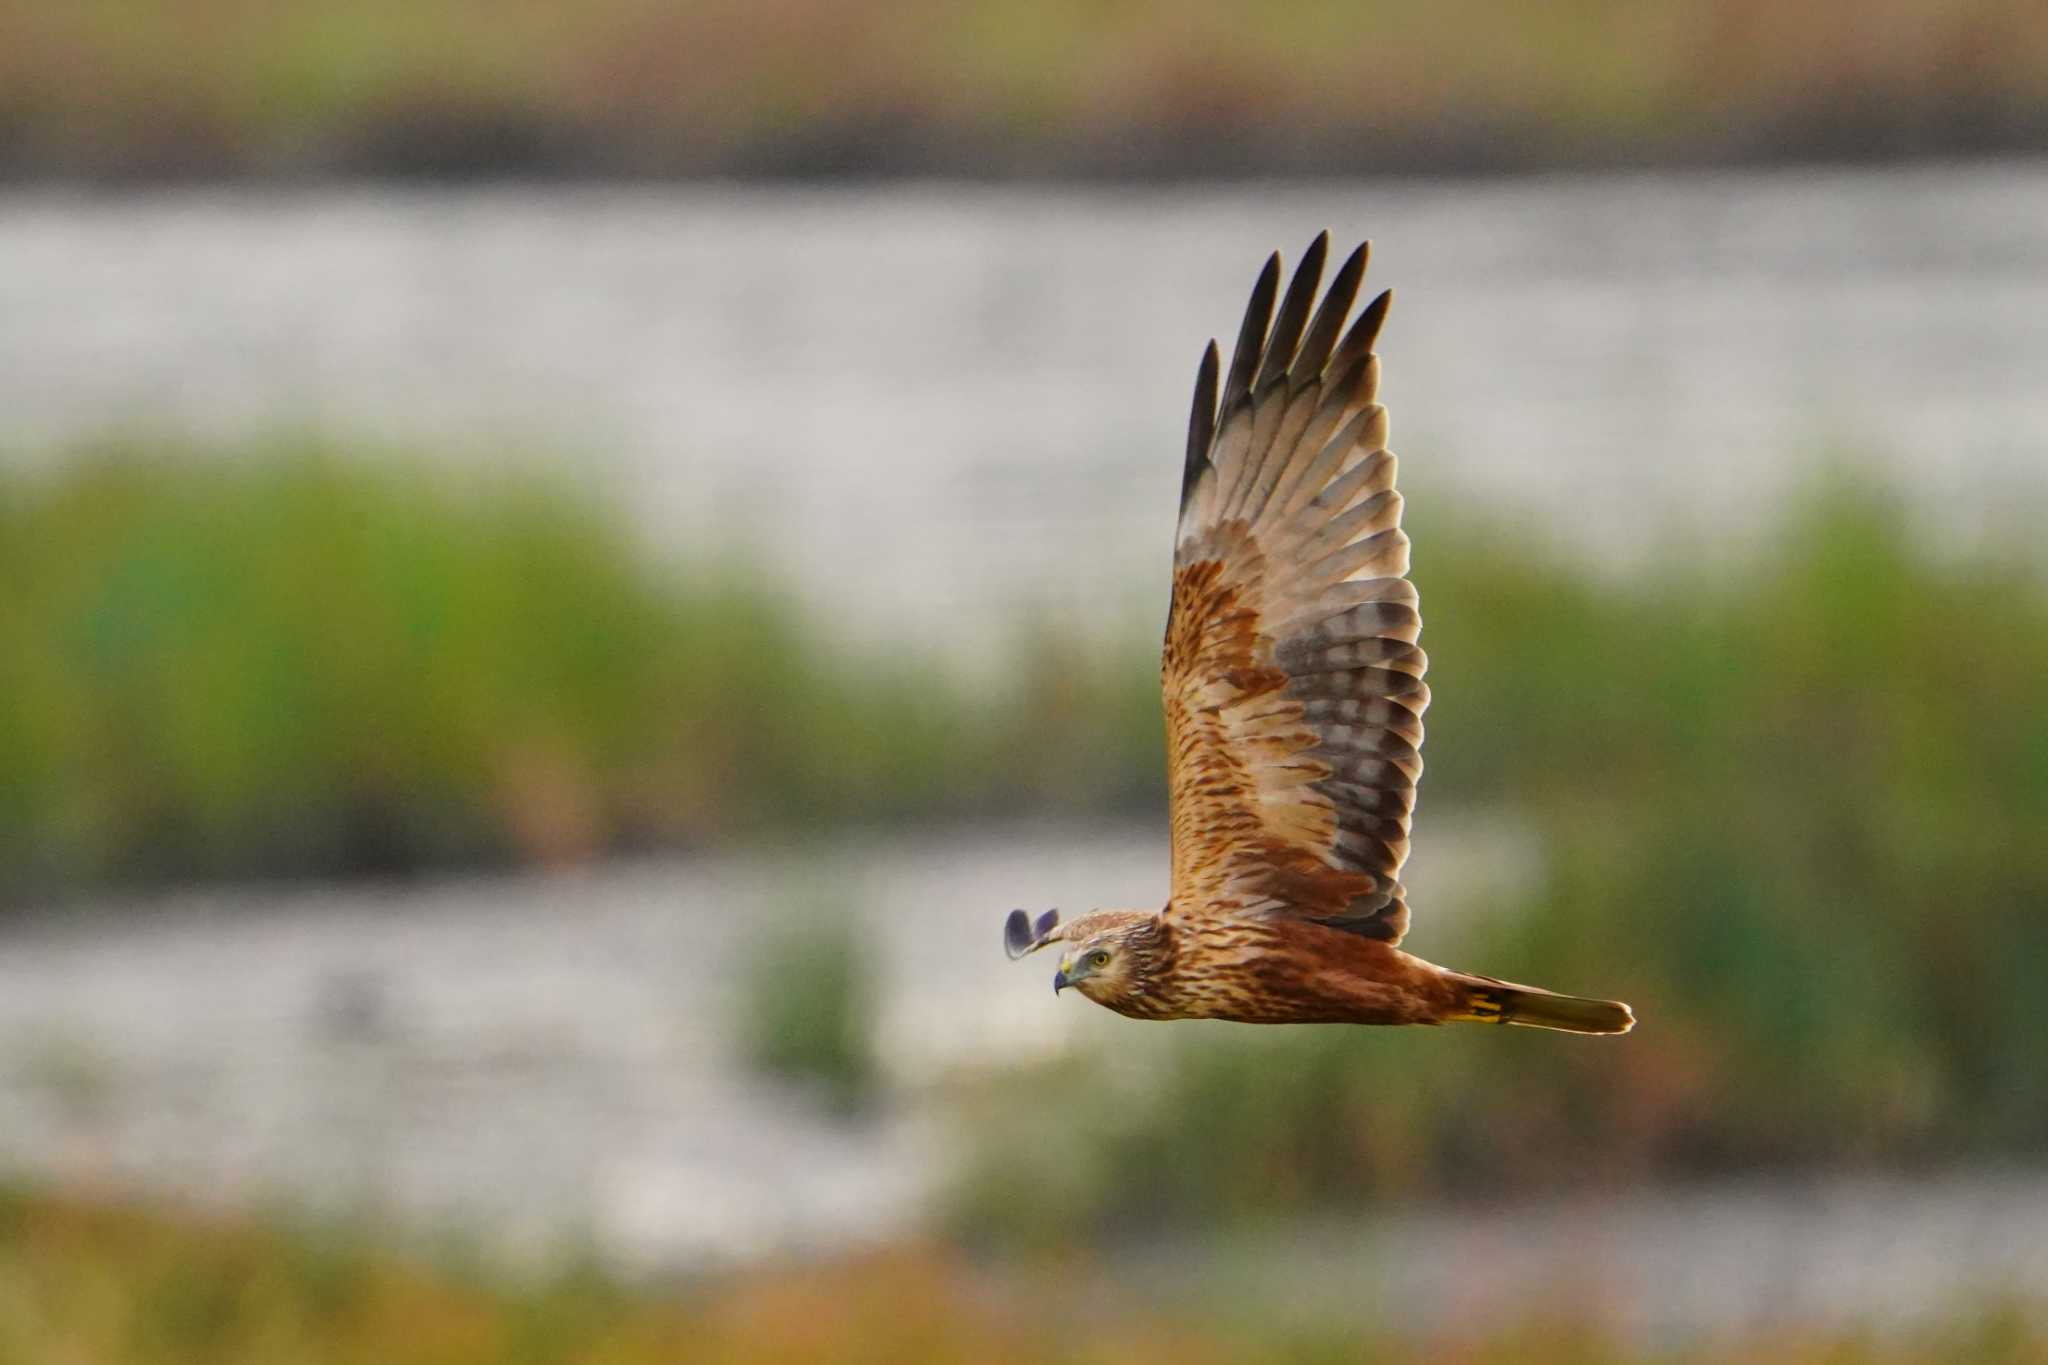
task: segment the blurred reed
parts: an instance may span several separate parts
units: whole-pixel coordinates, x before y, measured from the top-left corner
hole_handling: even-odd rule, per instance
[[[874,975],[863,917],[844,891],[831,888],[821,878],[786,897],[787,904],[755,942],[741,978],[736,1032],[747,1060],[763,1075],[811,1089],[828,1108],[847,1115],[857,1114],[873,1101],[880,1076],[874,1045],[876,1003],[872,994]]]
[[[1065,1267],[989,1266],[936,1246],[676,1282],[636,1284],[586,1262],[517,1275],[377,1246],[358,1231],[176,1213],[0,1189],[0,1361],[90,1361],[97,1365],[483,1365],[638,1365],[642,1362],[865,1361],[974,1363],[1187,1361],[1191,1364],[1521,1360],[1532,1365],[1597,1365],[1647,1357],[1595,1323],[1549,1318],[1487,1330],[1446,1322],[1439,1340],[1383,1337],[1354,1323],[1300,1324],[1279,1306],[1250,1301],[1171,1310],[1133,1292],[1102,1292],[1111,1268],[1070,1261]],[[1759,1337],[1704,1343],[1697,1357],[1661,1351],[1646,1358],[1852,1365],[1938,1360],[1965,1365],[2020,1365],[2048,1349],[2041,1324],[2022,1310],[1991,1301],[1914,1330],[1784,1326]],[[1073,1269],[1085,1268],[1092,1291],[1074,1308]]]
[[[204,454],[131,442],[74,454],[54,476],[0,479],[0,903],[100,884],[216,877],[368,875],[464,863],[572,861],[645,845],[688,845],[836,821],[892,822],[944,812],[961,819],[1059,802],[1095,809],[1154,800],[1161,786],[1155,698],[1141,649],[1122,667],[1035,636],[1020,637],[1011,686],[972,685],[904,652],[825,638],[787,597],[736,563],[657,573],[614,515],[548,480],[432,478],[390,453],[281,441]]]
[[[1248,14],[1219,0],[1103,6],[1007,0],[886,4],[783,0],[769,14],[735,0],[668,6],[610,0],[568,9],[534,0],[307,0],[285,7],[31,1],[0,22],[0,168],[112,175],[355,172],[451,176],[525,172],[869,174],[880,172],[1201,174],[1413,168],[1430,171],[1587,161],[1945,152],[2037,146],[2048,108],[2048,18],[2024,0],[1775,6],[1735,0],[1599,0],[1570,6],[1270,4]]]
[[[1812,490],[1748,562],[1665,563],[1622,581],[1490,528],[1417,520],[1418,566],[1436,689],[1419,836],[1436,810],[1493,806],[1538,834],[1545,870],[1496,906],[1449,925],[1419,906],[1415,945],[1443,961],[1629,998],[1644,1023],[1619,1046],[1533,1037],[1181,1030],[1133,1034],[1166,1060],[1076,1084],[1076,1060],[1042,1086],[1010,1077],[967,1110],[985,1155],[960,1197],[966,1223],[995,1239],[1090,1219],[1117,1224],[1264,1217],[1397,1191],[1530,1186],[1813,1164],[1942,1162],[2048,1153],[2048,1081],[2033,977],[2048,956],[2048,708],[2048,593],[2031,547],[1936,548],[1918,541],[1906,502],[1839,481]],[[126,878],[370,873],[457,860],[576,859],[623,848],[767,836],[830,822],[897,823],[1035,810],[1158,813],[1163,793],[1152,639],[1113,659],[1026,629],[1000,685],[968,681],[921,657],[824,636],[776,589],[734,568],[656,571],[607,513],[541,482],[484,487],[287,442],[200,459],[126,446],[0,487],[0,879],[17,899]],[[836,1030],[761,1016],[762,1058],[857,1074]],[[801,970],[849,985],[858,969],[823,950]]]

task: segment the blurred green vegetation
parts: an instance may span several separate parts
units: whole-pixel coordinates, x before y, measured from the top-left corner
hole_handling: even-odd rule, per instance
[[[1277,3],[1251,10],[1219,0],[1144,0],[1122,6],[1015,0],[970,3],[704,0],[681,6],[612,0],[567,7],[541,0],[302,0],[276,7],[220,0],[30,0],[0,10],[0,167],[88,174],[674,172],[1265,173],[1295,170],[1492,167],[1578,161],[2031,150],[2048,124],[2048,19],[2032,0],[1884,0],[1781,6],[1734,0],[1593,0],[1571,5]]]
[[[0,478],[0,788],[0,901],[98,883],[228,876],[362,874],[465,862],[566,861],[633,846],[686,844],[842,821],[995,813],[1060,799],[1083,807],[1141,803],[1160,789],[1156,697],[1142,649],[1121,667],[1038,637],[1020,638],[1010,686],[972,685],[907,652],[863,654],[814,632],[794,604],[739,564],[657,574],[615,515],[544,480],[432,478],[395,455],[282,441],[206,453],[131,443],[71,455],[54,476]]]
[[[1492,808],[1538,836],[1542,873],[1454,925],[1419,904],[1411,947],[1457,966],[1632,1001],[1643,1024],[1623,1043],[1526,1033],[1124,1028],[1115,1048],[968,1097],[978,1155],[957,1199],[962,1223],[984,1238],[1030,1242],[1081,1228],[1279,1217],[1394,1193],[1563,1186],[1780,1166],[1928,1163],[2048,1154],[2048,1029],[2032,1002],[2048,946],[2047,592],[2036,547],[1929,548],[1902,500],[1843,481],[1812,490],[1752,559],[1605,576],[1495,526],[1415,525],[1435,697],[1418,837],[1427,844],[1432,811]],[[1163,793],[1153,637],[1112,658],[1040,628],[1022,632],[997,684],[905,650],[862,649],[819,633],[794,603],[737,566],[656,570],[615,517],[548,484],[429,479],[385,459],[284,443],[223,453],[112,448],[0,486],[0,886],[17,900],[116,879],[360,872],[465,860],[572,860],[632,846],[778,837],[829,823],[961,820],[1031,809],[1156,814]],[[766,945],[743,1007],[761,1064],[861,1091],[859,966],[850,944]]]
[[[1218,1224],[1356,1207],[1381,1196],[1564,1188],[1782,1166],[1912,1165],[2048,1155],[2048,1024],[2037,1007],[2037,979],[2048,950],[2048,706],[2048,590],[2025,553],[1934,554],[1916,540],[1905,503],[1842,482],[1808,496],[1753,563],[1604,582],[1512,538],[1454,526],[1415,530],[1435,691],[1417,838],[1427,843],[1431,808],[1491,802],[1533,827],[1545,852],[1541,877],[1453,926],[1420,905],[1407,947],[1453,966],[1632,1001],[1641,1024],[1624,1042],[1455,1026],[1438,1034],[1181,1025],[1161,1036],[1124,1030],[1092,1055],[987,1086],[965,1108],[975,1152],[954,1212],[977,1237],[1027,1244],[1156,1224]]]
[[[1380,1338],[1353,1325],[1281,1326],[1256,1303],[1172,1311],[1116,1285],[1114,1267],[1074,1260],[1052,1267],[974,1265],[937,1247],[683,1282],[634,1285],[589,1264],[522,1276],[461,1268],[374,1246],[356,1235],[0,1190],[0,1362],[109,1365],[393,1365],[401,1362],[620,1365],[770,1361],[1006,1362],[1275,1362],[1516,1361],[1536,1365],[1594,1365],[1640,1359],[1835,1365],[1928,1361],[1991,1365],[2039,1360],[2048,1346],[2042,1323],[2019,1309],[1990,1305],[1914,1331],[1784,1329],[1756,1339],[1703,1343],[1699,1354],[1630,1351],[1592,1323],[1542,1320],[1481,1333],[1449,1323],[1440,1342]]]
[[[741,981],[737,1034],[748,1061],[763,1074],[812,1087],[830,1108],[849,1114],[870,1103],[880,1078],[874,1048],[875,1004],[871,992],[873,974],[864,919],[845,896],[820,885],[793,897],[791,905],[755,944]]]

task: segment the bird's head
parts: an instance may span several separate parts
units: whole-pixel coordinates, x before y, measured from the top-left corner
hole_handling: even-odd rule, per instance
[[[1062,925],[1056,911],[1047,911],[1034,923],[1023,910],[1012,911],[1005,929],[1006,948],[1013,959],[1058,943],[1063,953],[1053,982],[1056,993],[1072,985],[1091,1000],[1107,1004],[1143,994],[1160,949],[1162,933],[1158,914],[1139,910],[1107,909],[1093,911]]]

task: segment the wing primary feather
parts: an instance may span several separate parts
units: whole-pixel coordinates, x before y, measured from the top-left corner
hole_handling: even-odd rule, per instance
[[[1412,583],[1403,577],[1370,580],[1354,580],[1331,584],[1320,593],[1304,602],[1298,610],[1289,614],[1290,625],[1278,627],[1282,636],[1295,626],[1326,622],[1337,616],[1361,607],[1371,607],[1376,610],[1389,603],[1414,611],[1418,606],[1419,598]]]
[[[1351,444],[1344,448],[1346,456],[1357,451],[1365,452],[1341,474],[1327,481],[1322,490],[1312,498],[1301,499],[1324,525],[1353,506],[1361,496],[1373,496],[1392,488],[1396,459],[1384,447],[1384,410],[1376,405],[1362,412]],[[1316,525],[1312,522],[1301,538],[1306,539],[1316,535]]]
[[[1409,567],[1409,540],[1405,533],[1397,527],[1373,534],[1341,546],[1310,561],[1305,572],[1314,575],[1317,580],[1342,581],[1361,574],[1373,579],[1398,577],[1406,574]]]
[[[1230,506],[1238,485],[1242,482],[1249,457],[1255,416],[1251,398],[1243,395],[1232,401],[1226,391],[1218,420],[1217,435],[1208,459],[1215,471],[1216,497],[1213,505],[1220,512]]]
[[[1215,341],[1211,340],[1204,351],[1199,367],[1192,408],[1180,501],[1180,507],[1184,513],[1204,467],[1207,463],[1216,428],[1219,355]]]
[[[1263,350],[1275,302],[1281,265],[1280,253],[1274,252],[1269,257],[1255,285],[1240,331],[1222,396],[1221,407],[1227,417],[1239,400],[1248,396]]]
[[[1321,512],[1342,510],[1362,488],[1370,485],[1373,492],[1392,488],[1398,462],[1386,445],[1389,435],[1389,425],[1386,408],[1372,402],[1359,410],[1338,440],[1346,450],[1363,452],[1357,462],[1345,468],[1343,473],[1324,482],[1321,488],[1303,500]]]
[[[1315,391],[1303,391],[1290,396],[1277,385],[1262,386],[1253,399],[1252,424],[1245,458],[1241,462],[1242,468],[1222,508],[1224,516],[1255,520],[1275,482],[1280,478],[1301,429],[1309,423],[1317,399]]]
[[[1318,406],[1298,442],[1301,448],[1318,452],[1310,460],[1299,460],[1278,479],[1266,502],[1276,519],[1289,517],[1326,487],[1342,467],[1345,460],[1367,432],[1364,420],[1372,410],[1367,398],[1364,403],[1353,402],[1367,392],[1360,378],[1371,367],[1369,362],[1319,391]]]
[[[1314,561],[1340,548],[1354,543],[1361,536],[1398,527],[1403,503],[1398,491],[1388,490],[1353,503],[1331,519],[1323,528],[1290,545],[1289,552],[1305,560]]]
[[[1361,623],[1346,612],[1283,643],[1276,652],[1277,661],[1292,675],[1285,690],[1288,697],[1302,700],[1355,695],[1360,687],[1382,684],[1386,695],[1397,696],[1421,689],[1427,658],[1417,644],[1374,634],[1375,626],[1369,621]],[[1397,670],[1411,679],[1406,683],[1380,676]],[[1360,675],[1359,669],[1376,668],[1379,673]]]
[[[1395,787],[1386,788],[1368,787],[1329,778],[1317,784],[1319,789],[1334,800],[1369,815],[1407,816],[1412,812],[1415,796],[1413,788]]]
[[[1328,253],[1329,235],[1325,230],[1311,242],[1293,276],[1265,343],[1263,357],[1252,385],[1253,425],[1243,465],[1222,503],[1223,516],[1256,519],[1294,446],[1292,438],[1307,421],[1314,406],[1313,397],[1291,402],[1287,393],[1300,394],[1304,385],[1288,383],[1299,343],[1315,303]]]
[[[1369,252],[1369,243],[1361,243],[1345,261],[1334,278],[1300,348],[1295,365],[1295,384],[1304,385],[1323,374],[1361,285]]]
[[[1377,295],[1359,315],[1341,341],[1331,359],[1331,368],[1340,368],[1370,354],[1390,308],[1393,292],[1390,288]]]
[[[1326,261],[1329,245],[1329,234],[1326,229],[1315,238],[1304,253],[1293,277],[1271,330],[1253,388],[1255,392],[1284,379],[1293,363],[1298,343],[1307,324]]]
[[[1261,446],[1255,431],[1254,446],[1262,449],[1257,473],[1249,477],[1239,493],[1236,514],[1255,524],[1259,521],[1266,506],[1298,460],[1297,453],[1304,445],[1304,435],[1319,410],[1319,388],[1313,386],[1292,391],[1291,396],[1275,393],[1264,400],[1264,407],[1279,414],[1272,436]]]
[[[1299,696],[1302,717],[1322,735],[1335,737],[1337,727],[1350,726],[1369,731],[1381,731],[1397,736],[1419,751],[1424,737],[1423,718],[1430,700],[1426,685],[1415,683],[1413,691],[1396,697],[1370,696]],[[1355,692],[1370,690],[1371,680],[1335,674],[1326,676],[1335,684],[1329,691],[1351,689]],[[1392,670],[1373,670],[1376,676],[1384,676]],[[1355,743],[1347,745],[1355,751],[1363,747]]]
[[[1372,638],[1381,638],[1414,644],[1421,626],[1412,585],[1405,579],[1360,580],[1337,585],[1337,589],[1357,592],[1360,598],[1333,611],[1324,612],[1320,604],[1309,609],[1311,613],[1322,612],[1323,631],[1335,647]],[[1354,665],[1332,654],[1323,666],[1348,668]],[[1290,665],[1298,672],[1319,670],[1298,661]]]

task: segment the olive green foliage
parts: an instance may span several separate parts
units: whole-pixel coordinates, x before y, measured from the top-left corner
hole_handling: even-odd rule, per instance
[[[1049,639],[1020,638],[1009,687],[972,686],[911,655],[866,654],[817,632],[790,602],[740,565],[699,562],[676,574],[656,573],[616,515],[545,480],[429,479],[394,454],[287,441],[205,452],[130,444],[72,454],[54,476],[0,481],[0,901],[109,881],[395,871],[452,862],[565,861],[647,844],[686,844],[826,822],[999,812],[1058,796],[1081,806],[1143,802],[1159,789],[1157,702],[1146,662],[1102,660]]]
[[[859,916],[839,898],[820,889],[802,894],[756,944],[745,971],[739,1003],[738,1032],[747,1058],[764,1074],[812,1087],[829,1107],[847,1112],[857,1111],[872,1099],[879,1078],[873,1042],[874,1018],[873,975]]]
[[[2039,1156],[2048,1150],[2048,1034],[2035,1005],[2048,939],[2048,708],[2048,590],[2027,551],[1932,551],[1892,500],[1836,484],[1807,496],[1750,562],[1604,576],[1491,527],[1416,527],[1435,695],[1418,839],[1427,844],[1432,811],[1491,808],[1532,830],[1544,852],[1539,875],[1455,922],[1420,903],[1411,947],[1438,961],[1634,1003],[1643,1024],[1620,1041],[1462,1027],[1436,1033],[1126,1028],[1123,1047],[1166,1050],[1080,1085],[1074,1060],[1045,1082],[1008,1077],[966,1109],[982,1151],[959,1199],[971,1227],[1029,1240],[1033,1227],[1251,1218],[1398,1191],[1522,1187],[1778,1165]],[[710,566],[658,573],[613,516],[541,483],[485,487],[289,444],[153,458],[133,446],[0,486],[0,887],[16,899],[115,879],[354,872],[449,861],[582,858],[621,848],[1040,808],[1158,812],[1161,746],[1150,630],[1113,658],[1042,629],[1021,635],[1000,687],[828,637],[754,575]],[[762,1063],[860,1093],[859,959],[846,944],[765,945],[745,1001]]]
[[[379,1248],[364,1233],[154,1211],[0,1189],[0,1361],[151,1365],[656,1365],[802,1361],[861,1361],[975,1365],[1277,1362],[1298,1365],[1505,1360],[1554,1365],[1693,1358],[1758,1365],[1873,1365],[1937,1360],[1968,1365],[2021,1365],[2048,1350],[2041,1322],[2017,1307],[1990,1304],[1911,1331],[1784,1328],[1682,1357],[1634,1352],[1594,1323],[1547,1319],[1477,1331],[1446,1323],[1442,1341],[1392,1339],[1351,1322],[1286,1323],[1258,1302],[1169,1307],[1126,1288],[1088,1298],[1084,1317],[1069,1308],[1077,1278],[1101,1288],[1115,1268],[975,1265],[937,1249],[910,1250],[682,1282],[634,1283],[587,1263],[516,1275]]]
[[[1573,160],[2037,147],[2048,90],[2048,20],[2031,0],[1894,0],[1761,6],[1734,0],[1587,0],[1570,5],[1292,1],[1247,8],[1221,0],[1138,0],[1118,6],[1042,0],[781,1],[771,17],[741,0],[658,6],[634,0],[299,0],[287,6],[92,0],[15,0],[0,31],[0,165],[106,174],[347,170],[434,174],[600,169],[623,173],[886,171],[1198,173],[1522,165]]]
[[[112,877],[373,869],[527,848],[540,856],[567,853],[634,817],[633,784],[647,779],[644,743],[683,666],[679,643],[694,621],[743,616],[718,586],[676,601],[655,588],[602,518],[535,486],[458,494],[392,471],[343,469],[312,449],[291,447],[202,458],[135,447],[75,461],[54,481],[9,480],[0,496],[0,782],[0,885],[45,885]]]
[[[1443,527],[1416,533],[1436,696],[1418,840],[1429,841],[1429,809],[1492,803],[1541,835],[1543,874],[1450,925],[1419,904],[1408,947],[1442,962],[1562,989],[1629,999],[1642,1022],[1627,1039],[1582,1039],[1517,1029],[1380,1032],[1339,1028],[1260,1031],[1222,1024],[1116,1035],[1120,1064],[1081,1084],[1070,1061],[1043,1085],[1005,1077],[968,1110],[979,1156],[959,1195],[961,1225],[993,1237],[1034,1241],[1052,1230],[1257,1218],[1340,1207],[1387,1194],[1532,1189],[1788,1165],[1889,1164],[2048,1155],[2048,1025],[2037,1006],[2048,954],[2048,722],[2048,588],[2022,554],[1929,552],[1893,501],[1834,485],[1807,498],[1753,563],[1708,571],[1600,579],[1512,539]]]

